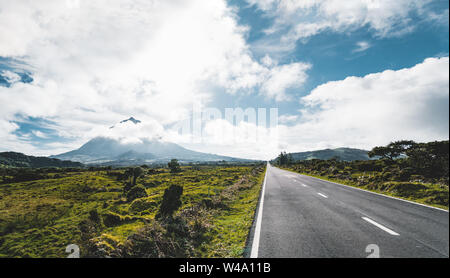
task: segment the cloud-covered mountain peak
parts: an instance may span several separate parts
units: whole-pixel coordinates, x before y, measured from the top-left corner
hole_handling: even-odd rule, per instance
[[[126,142],[111,138],[103,137],[95,137],[83,145],[78,149],[50,157],[55,158],[74,161],[87,164],[108,165],[139,165],[145,163],[166,163],[172,159],[175,158],[183,162],[240,161],[247,161],[241,159],[193,151],[182,147],[174,143],[168,142],[164,142],[160,140],[141,139],[140,142]]]
[[[130,118],[120,121],[119,124],[130,123],[137,124],[141,123],[141,121],[137,119],[133,118],[135,117],[130,117]],[[114,125],[110,127],[110,129],[115,127],[115,125]]]
[[[127,119],[120,122],[120,123],[131,122],[135,124],[141,123],[141,121],[134,118],[135,117],[131,117]]]
[[[117,124],[110,127],[108,131],[104,134],[93,138],[84,144],[78,149],[50,157],[57,158],[90,164],[105,165],[139,165],[145,163],[166,163],[174,158],[178,159],[182,162],[229,161],[246,161],[241,159],[200,152],[192,151],[174,143],[163,140],[159,133],[162,130],[158,130],[152,121],[143,123],[134,117],[129,118],[121,121]]]

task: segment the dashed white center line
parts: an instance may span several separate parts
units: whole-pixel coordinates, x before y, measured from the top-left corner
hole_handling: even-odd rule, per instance
[[[302,183],[300,184],[304,187],[306,187],[308,186]]]
[[[383,230],[388,233],[392,235],[399,236],[399,234],[392,230],[376,222],[371,219],[366,217],[363,217],[361,218],[368,222]]]
[[[317,194],[325,198],[329,198],[327,196],[321,193],[319,193]]]

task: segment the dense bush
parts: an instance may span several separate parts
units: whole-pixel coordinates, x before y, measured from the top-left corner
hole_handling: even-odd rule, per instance
[[[112,212],[108,212],[103,215],[103,222],[105,226],[110,227],[116,226],[121,224],[132,220],[133,219],[129,216],[122,216],[118,214]]]
[[[147,194],[145,189],[142,185],[139,185],[132,187],[128,192],[126,196],[128,202],[131,202],[136,199],[139,198],[147,197]]]
[[[123,191],[126,193],[130,191],[134,186],[131,182],[125,182],[125,184],[123,188]]]
[[[148,210],[152,210],[156,208],[158,206],[158,202],[157,202],[153,200],[149,200],[145,198],[140,198],[142,199],[137,199],[133,201],[130,205],[130,209],[129,207],[130,212],[136,213]]]
[[[94,209],[89,212],[89,220],[90,220],[95,223],[100,224],[101,224],[101,219],[99,215],[97,210],[95,209]]]
[[[157,217],[173,216],[172,215],[181,205],[181,196],[183,192],[183,187],[181,186],[175,185],[171,185],[169,188],[165,189],[162,202],[158,213]]]
[[[194,255],[195,247],[199,246],[206,238],[206,234],[211,227],[206,213],[200,207],[192,207],[182,211],[174,217],[166,218],[155,220],[127,238],[122,247],[119,247],[121,256],[126,257],[155,258],[159,258],[190,257]]]

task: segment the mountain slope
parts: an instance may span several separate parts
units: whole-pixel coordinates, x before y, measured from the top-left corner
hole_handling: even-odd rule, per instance
[[[359,149],[349,148],[337,148],[335,149],[328,149],[312,151],[292,153],[291,154],[294,160],[307,160],[316,159],[327,160],[336,157],[340,160],[348,161],[361,160],[369,160],[368,151]]]
[[[82,163],[70,161],[65,161],[54,158],[42,157],[29,156],[21,153],[13,152],[2,152],[0,155],[0,165],[14,167],[37,167],[35,168],[44,167],[64,167],[62,168],[71,167],[83,167]]]
[[[129,134],[137,134],[140,129],[145,128],[145,124],[132,116],[110,127],[111,134],[108,136],[99,136],[92,139],[83,145],[78,149],[49,157],[80,162],[90,164],[123,166],[144,164],[145,163],[166,163],[172,159],[177,159],[181,162],[206,162],[229,161],[250,161],[252,160],[242,159],[194,151],[184,148],[179,145],[159,139],[129,138]],[[161,136],[156,136],[156,138],[161,138]]]
[[[174,143],[159,141],[161,140],[147,140],[143,139],[142,142],[134,143],[122,143],[118,140],[104,137],[97,137],[92,139],[76,150],[61,154],[52,156],[54,158],[69,160],[92,164],[112,164],[127,165],[143,163],[155,163],[166,162],[171,159],[175,158],[183,162],[187,162],[226,161],[245,161],[241,159],[199,152],[186,149]]]

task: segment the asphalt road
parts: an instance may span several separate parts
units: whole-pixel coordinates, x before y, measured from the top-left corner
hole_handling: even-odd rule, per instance
[[[294,257],[298,258],[361,257],[375,256],[384,257],[449,257],[449,212],[383,196],[283,170],[269,165],[263,190],[264,195],[257,216],[256,227],[252,245],[252,257]]]

